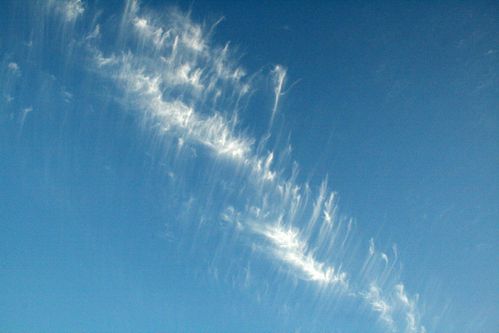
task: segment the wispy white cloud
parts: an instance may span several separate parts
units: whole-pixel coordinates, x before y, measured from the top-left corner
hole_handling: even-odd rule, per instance
[[[137,1],[131,1],[128,7],[127,18],[122,33],[162,52],[159,56],[145,52],[137,53],[129,52],[118,55],[105,56],[98,48],[94,49],[94,61],[103,70],[109,69],[109,74],[121,84],[124,89],[134,97],[134,101],[144,110],[147,118],[159,124],[163,131],[178,131],[185,139],[202,144],[212,149],[217,155],[229,157],[239,163],[258,164],[251,154],[253,140],[236,134],[234,130],[234,120],[227,119],[225,115],[215,109],[209,114],[199,112],[198,108],[202,107],[211,100],[214,106],[222,91],[226,94],[229,90],[235,96],[244,96],[248,91],[248,83],[240,82],[245,72],[230,62],[227,48],[208,47],[209,42],[204,38],[201,26],[195,24],[186,16],[174,11],[168,14],[168,19],[162,21],[151,15],[142,14]],[[271,173],[266,169],[266,178],[271,178]],[[173,89],[178,89],[178,94],[171,94]]]
[[[109,67],[109,72],[133,99],[139,108],[145,111],[145,117],[160,125],[163,132],[177,132],[184,139],[208,147],[219,156],[224,156],[241,166],[245,166],[254,177],[255,184],[259,186],[277,181],[268,191],[267,196],[272,196],[281,203],[277,206],[288,205],[291,213],[299,211],[300,197],[299,188],[288,181],[277,180],[278,174],[273,169],[274,154],[270,152],[260,157],[255,151],[252,139],[235,133],[233,120],[229,120],[222,114],[216,111],[207,114],[198,112],[199,100],[217,100],[219,91],[236,93],[235,97],[248,93],[247,83],[242,81],[246,71],[230,62],[228,44],[221,48],[211,46],[209,41],[204,39],[201,27],[191,22],[188,17],[175,13],[170,16],[166,26],[160,26],[157,20],[140,13],[139,6],[134,4],[128,15],[130,23],[139,41],[149,43],[155,50],[161,50],[161,56],[151,60],[148,54],[134,54],[130,52],[119,56],[113,55],[106,57],[99,51],[94,52],[97,65],[104,68]],[[304,279],[324,284],[347,284],[346,273],[336,270],[332,265],[316,260],[308,247],[306,239],[299,237],[297,229],[282,225],[268,225],[262,220],[256,219],[250,230],[266,238],[273,257],[288,266],[291,272]],[[310,221],[309,233],[321,215],[330,224],[333,217],[332,196],[328,197],[326,210],[323,206],[326,199],[326,186],[324,183],[316,203]],[[284,82],[286,71],[282,66],[276,66],[274,70],[276,99],[274,107],[274,113],[277,108]],[[232,218],[233,207],[220,216],[225,221],[232,221],[241,230],[246,217],[236,220]],[[275,214],[275,210],[265,205],[257,209],[266,214]],[[183,90],[183,95],[172,95],[170,90],[178,88]],[[293,220],[293,216],[288,214],[287,219]]]
[[[27,115],[33,111],[33,108],[34,107],[30,106],[23,109],[22,109],[20,117],[20,123],[22,129],[26,120]]]
[[[421,322],[417,304],[418,296],[411,298],[407,293],[403,284],[394,270],[394,266],[398,260],[397,247],[394,243],[392,247],[392,258],[389,257],[387,253],[380,251],[375,246],[374,239],[369,239],[368,254],[360,272],[360,277],[370,280],[368,288],[364,291],[360,291],[359,294],[374,312],[378,313],[380,319],[390,331],[396,332],[417,333],[424,333],[425,329]]]
[[[395,287],[395,292],[396,298],[401,305],[401,309],[405,315],[406,323],[405,332],[410,333],[425,333],[425,327],[418,324],[418,313],[416,305],[418,299],[418,295],[412,299],[408,296],[405,290],[404,284],[398,283]]]
[[[97,54],[95,61],[101,66],[118,63],[118,71],[115,77],[124,87],[127,91],[135,96],[136,103],[145,111],[147,117],[159,123],[163,131],[178,131],[190,140],[204,145],[212,149],[217,155],[229,157],[236,161],[243,162],[249,157],[252,143],[249,139],[236,136],[227,122],[222,115],[216,112],[209,116],[202,115],[195,111],[194,107],[190,106],[180,99],[167,100],[164,96],[160,87],[166,82],[163,76],[146,73],[133,55],[127,54],[117,58],[113,56],[107,58]]]
[[[56,11],[58,11],[63,17],[65,21],[70,22],[74,21],[82,15],[85,11],[85,3],[81,0],[58,0],[60,1],[52,0],[48,1],[49,6],[55,6]]]
[[[420,333],[426,332],[426,328],[419,323],[419,316],[416,305],[418,296],[412,299],[408,296],[402,283],[398,283],[388,289],[383,290],[373,281],[368,290],[360,294],[373,311],[379,314],[380,319],[391,332]],[[403,318],[400,320],[397,318]]]
[[[10,62],[7,66],[10,71],[17,74],[18,73],[20,72],[20,68],[18,64],[14,62]]]
[[[262,180],[267,181],[271,181],[275,179],[276,177],[276,172],[272,170],[272,163],[274,158],[274,154],[271,152],[264,158],[257,158],[255,162],[254,167],[255,172],[259,175]]]
[[[145,39],[150,39],[157,48],[160,48],[164,46],[165,42],[170,36],[170,32],[166,31],[162,28],[153,26],[146,18],[138,17],[133,18],[133,24],[135,28],[141,37]]]
[[[288,268],[295,271],[295,275],[303,277],[304,279],[324,284],[339,284],[345,286],[347,285],[347,277],[346,273],[339,271],[337,272],[333,266],[329,266],[315,259],[308,249],[308,245],[300,237],[298,229],[290,227],[284,227],[279,224],[269,225],[271,224],[263,224],[256,223],[251,227],[255,232],[264,236],[270,243],[270,255],[276,259],[288,265]]]
[[[372,237],[369,241],[369,256],[373,256],[374,255],[376,250],[375,249],[374,239]]]
[[[99,38],[101,34],[100,29],[100,25],[98,24],[96,24],[92,31],[85,37],[86,40]]]
[[[382,259],[385,263],[386,264],[388,264],[389,260],[388,256],[386,256],[388,255],[382,252],[380,255]]]
[[[375,283],[371,283],[367,292],[362,292],[361,295],[365,298],[366,302],[370,305],[373,311],[379,313],[380,318],[388,327],[390,331],[394,331],[394,321],[392,317],[392,308],[387,302],[381,295],[382,291]]]
[[[199,68],[192,68],[189,63],[184,63],[177,68],[175,72],[165,78],[172,84],[175,85],[181,85],[185,84],[190,85],[194,88],[200,90],[204,88],[203,84],[199,81],[201,81],[202,70]]]
[[[351,234],[351,220],[338,218],[335,192],[329,192],[326,178],[317,191],[308,185],[298,182],[298,166],[294,163],[290,175],[286,177],[282,167],[284,159],[273,151],[266,150],[264,144],[254,145],[257,140],[241,131],[238,121],[239,102],[252,90],[252,83],[245,71],[232,59],[229,44],[220,47],[213,44],[203,26],[193,23],[188,16],[175,11],[160,17],[142,12],[138,2],[131,0],[127,3],[120,34],[126,41],[139,45],[136,51],[132,48],[106,55],[96,38],[87,38],[97,72],[114,81],[123,91],[126,99],[140,114],[146,123],[157,129],[159,133],[178,137],[178,146],[180,150],[187,145],[196,145],[208,148],[215,158],[222,158],[235,166],[240,174],[240,182],[253,187],[237,210],[232,204],[217,216],[224,222],[232,224],[238,232],[250,235],[253,242],[288,274],[322,287],[338,286],[364,301],[390,329],[400,329],[399,316],[403,314],[406,332],[422,331],[415,301],[408,296],[400,282],[393,283],[392,269],[397,257],[394,248],[394,259],[376,249],[373,238],[369,241],[368,255],[360,272],[347,272],[341,265],[342,259],[353,252],[345,251]],[[274,97],[271,122],[276,115],[286,78],[286,69],[278,64],[271,72]]]
[[[110,57],[106,57],[98,50],[94,50],[94,61],[97,66],[97,67],[101,67],[109,65],[113,65],[117,63],[118,62],[118,58],[114,55],[108,56]]]
[[[273,69],[271,75],[272,73],[272,79],[274,87],[274,102],[272,110],[271,120],[271,124],[272,123],[275,117],[276,113],[278,109],[280,99],[285,81],[287,71],[284,67],[280,65],[276,65]]]

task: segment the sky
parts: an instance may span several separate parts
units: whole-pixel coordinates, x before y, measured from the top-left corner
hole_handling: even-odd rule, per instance
[[[4,0],[0,14],[0,310],[0,332],[448,332],[493,333],[499,325],[499,8],[494,1],[430,2],[260,1]]]

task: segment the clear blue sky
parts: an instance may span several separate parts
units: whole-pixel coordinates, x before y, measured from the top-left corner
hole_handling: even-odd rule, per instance
[[[497,332],[499,324],[499,6],[493,1],[443,2],[277,1],[266,4],[255,1],[170,1],[5,0],[0,15],[0,330],[5,332]]]

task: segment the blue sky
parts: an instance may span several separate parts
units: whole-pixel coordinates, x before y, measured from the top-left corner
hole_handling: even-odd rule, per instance
[[[214,1],[182,2],[148,1],[6,1],[0,22],[0,331],[17,332],[495,332],[499,324],[499,250],[499,90],[498,7],[494,2],[288,2]]]

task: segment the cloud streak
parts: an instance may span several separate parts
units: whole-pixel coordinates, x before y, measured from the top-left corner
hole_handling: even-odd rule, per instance
[[[272,71],[271,74],[274,87],[274,103],[273,105],[271,119],[271,123],[273,122],[278,109],[280,99],[284,85],[287,71],[284,67],[280,65],[276,65]]]
[[[54,8],[56,12],[62,15],[62,16],[66,22],[72,22],[76,21],[79,17],[83,15],[85,11],[85,3],[81,0],[48,0],[47,4],[50,8]]]
[[[239,120],[239,113],[254,89],[252,80],[233,58],[229,44],[218,46],[211,41],[209,32],[204,26],[195,23],[186,15],[174,9],[161,16],[143,10],[137,1],[128,0],[123,14],[116,48],[111,51],[102,44],[102,36],[106,35],[105,22],[93,23],[81,40],[90,56],[93,70],[120,89],[122,103],[136,113],[147,131],[155,130],[159,135],[176,138],[179,155],[186,146],[204,148],[212,159],[223,162],[234,170],[236,181],[220,179],[238,190],[232,201],[225,204],[225,210],[215,213],[222,220],[235,226],[236,234],[242,234],[250,240],[250,245],[277,267],[280,274],[285,274],[323,290],[334,289],[343,295],[363,302],[390,331],[424,332],[417,306],[417,297],[411,298],[394,272],[395,261],[385,253],[377,251],[373,239],[369,242],[366,259],[358,270],[354,265],[348,266],[355,251],[349,245],[355,236],[358,243],[363,239],[353,234],[352,219],[338,215],[337,194],[329,190],[327,179],[316,189],[308,184],[298,181],[298,164],[290,161],[288,150],[273,151],[266,146],[266,138],[256,138],[246,133]],[[287,70],[278,64],[270,73],[274,98],[270,123],[275,121],[286,80]],[[72,0],[53,4],[68,22],[73,22],[85,12],[86,7],[81,0]]]
[[[343,272],[337,272],[333,266],[328,266],[324,263],[317,261],[309,251],[307,243],[300,239],[299,230],[295,228],[287,228],[280,225],[270,225],[254,224],[253,229],[256,233],[264,236],[271,243],[271,254],[278,260],[286,264],[297,273],[298,276],[302,276],[304,279],[322,284],[337,284],[347,287],[347,275]]]

